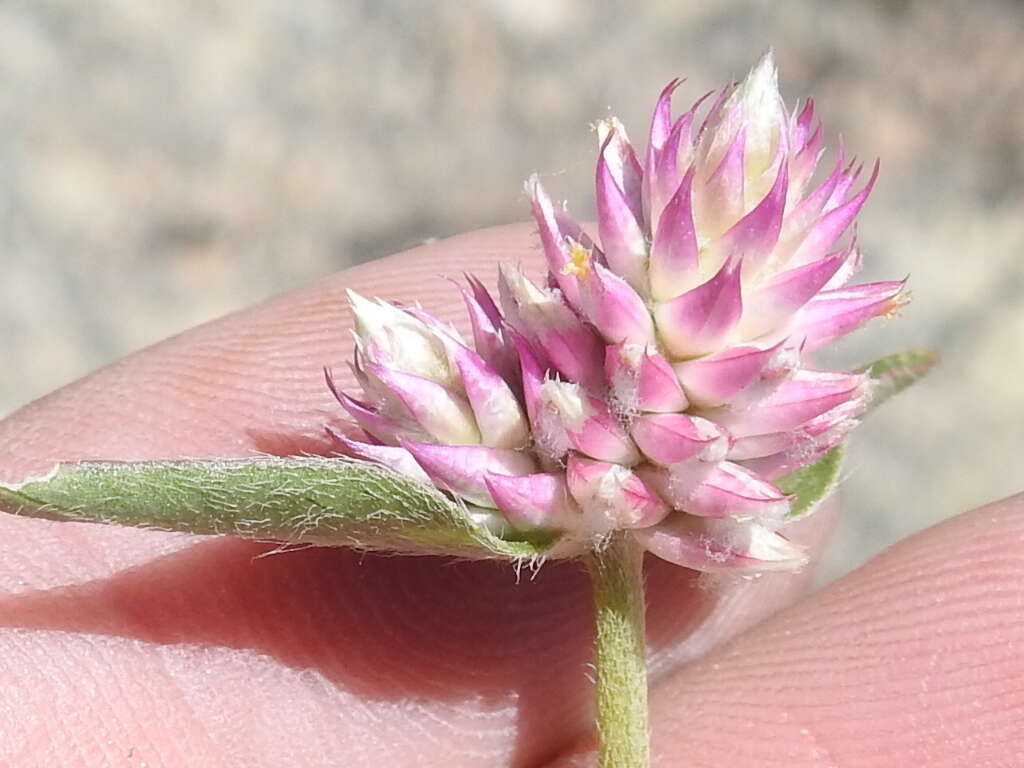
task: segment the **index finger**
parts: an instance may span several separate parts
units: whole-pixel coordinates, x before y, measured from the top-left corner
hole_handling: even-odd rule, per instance
[[[547,566],[531,584],[517,584],[510,569],[442,560],[371,557],[345,552],[308,551],[255,560],[259,545],[206,541],[160,533],[7,518],[0,520],[0,586],[15,598],[0,602],[0,620],[5,626],[40,631],[31,641],[21,632],[5,633],[0,657],[15,658],[30,641],[69,668],[64,687],[54,690],[49,669],[7,669],[4,682],[37,706],[75,714],[62,719],[80,740],[112,721],[126,721],[133,738],[159,747],[174,734],[152,733],[154,711],[185,719],[204,730],[204,753],[191,764],[218,764],[225,744],[254,743],[251,765],[270,764],[286,749],[352,751],[357,739],[361,765],[413,748],[426,764],[460,754],[463,765],[529,762],[555,752],[591,721],[587,665],[592,621],[587,583],[574,566]],[[0,425],[0,467],[9,481],[49,469],[55,461],[236,456],[330,451],[323,428],[342,419],[321,378],[324,364],[342,369],[352,350],[344,289],[421,304],[464,328],[459,291],[444,277],[471,271],[490,283],[498,261],[518,262],[537,272],[541,262],[529,228],[519,224],[456,237],[358,267],[179,335],[110,366],[21,410]],[[691,572],[661,564],[649,567],[650,637],[661,670],[702,652],[790,600],[802,587],[806,573],[707,586]],[[260,675],[260,701],[283,701],[306,712],[304,721],[281,729],[248,716],[247,674]],[[117,691],[142,681],[149,692],[144,708],[121,701]],[[101,697],[84,695],[83,684],[100,679],[113,687]],[[318,766],[316,754],[291,752],[284,762]],[[200,692],[208,717],[190,714],[196,705],[180,691]],[[805,541],[820,541],[824,525],[814,522],[801,533]],[[558,717],[539,716],[541,703]]]

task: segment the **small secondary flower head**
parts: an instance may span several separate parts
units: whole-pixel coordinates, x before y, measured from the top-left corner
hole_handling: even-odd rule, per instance
[[[366,436],[361,441],[339,436],[349,453],[433,484],[472,506],[475,518],[510,537],[546,534],[560,537],[569,548],[596,546],[613,530],[629,530],[653,555],[699,570],[765,570],[798,567],[805,555],[779,531],[789,516],[791,499],[772,481],[817,459],[844,439],[865,408],[869,383],[864,373],[819,370],[807,363],[806,354],[895,309],[904,301],[902,281],[846,285],[861,263],[852,226],[876,179],[877,165],[859,188],[860,164],[847,161],[840,145],[834,167],[815,184],[813,178],[824,149],[812,101],[790,114],[779,95],[774,61],[768,53],[741,83],[704,98],[675,118],[670,103],[679,81],[668,84],[656,103],[645,154],[638,155],[617,119],[600,123],[596,174],[597,238],[592,237],[548,196],[536,176],[526,184],[548,268],[547,281],[538,285],[513,265],[501,265],[497,300],[472,276],[463,291],[472,327],[472,341],[421,309],[349,294],[355,319],[356,355],[351,367],[364,392],[358,397],[330,388]]]

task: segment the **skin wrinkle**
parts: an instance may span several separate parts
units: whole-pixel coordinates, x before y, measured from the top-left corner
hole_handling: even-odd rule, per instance
[[[790,654],[784,659],[746,661],[738,655],[730,658],[730,670],[739,677],[749,679],[783,679],[780,672],[793,665],[806,666],[824,665],[834,660],[834,654],[824,653],[801,653],[799,649],[791,649]],[[896,637],[881,643],[871,643],[863,642],[862,636],[858,636],[856,646],[857,654],[845,659],[848,671],[860,673],[876,670],[878,666],[871,660],[877,656],[884,656],[886,651],[905,648],[906,638],[898,635],[902,628],[897,627],[891,630]],[[921,680],[920,674],[907,674],[904,668],[885,672],[885,680]],[[990,648],[1003,647],[1005,640],[992,642],[971,642],[970,649],[984,652]],[[848,684],[851,690],[860,690],[863,678]],[[962,638],[963,632],[955,634],[950,633],[950,640],[955,641]],[[838,634],[847,635],[841,627],[833,625],[832,629]],[[957,664],[958,671],[969,669],[971,665]],[[934,639],[940,639],[939,633],[931,633]],[[949,622],[950,617],[942,616],[943,621]],[[968,629],[961,624],[960,630]],[[1007,622],[1007,626],[1012,626],[1012,622]],[[917,641],[923,638],[915,637]],[[986,607],[991,610],[991,605]]]
[[[160,764],[170,767],[179,765],[212,764],[204,756],[212,752],[213,740],[206,731],[201,715],[185,696],[179,681],[171,674],[165,657],[158,655],[150,657],[144,645],[136,642],[132,644],[140,659],[140,665],[151,663],[154,668],[153,676],[161,682],[158,686],[136,683],[135,679],[130,680],[134,687],[142,689],[149,700],[149,707],[141,706],[139,698],[127,699],[135,705],[134,713],[139,720],[158,712],[157,722],[151,726],[163,732],[165,738],[140,743],[139,748],[145,755],[144,759],[151,766],[155,760]],[[189,734],[189,738],[180,738],[181,734]],[[132,732],[130,724],[125,730]],[[169,718],[166,713],[174,713]]]
[[[325,765],[346,751],[361,766],[413,755],[421,765],[541,765],[589,722],[590,597],[584,579],[573,565],[550,565],[516,585],[512,571],[484,565],[311,549],[263,558],[268,546],[215,538],[179,543],[165,534],[1,518],[0,540],[32,556],[0,559],[0,583],[14,582],[9,566],[24,570],[17,578],[47,588],[0,596],[0,659],[26,628],[38,628],[41,653],[24,667],[2,669],[0,686],[39,686],[36,667],[55,657],[69,670],[63,691],[47,691],[46,704],[77,715],[66,738],[83,745],[104,716],[78,686],[89,674],[101,686],[107,669],[120,663],[129,637],[137,669],[127,669],[154,697],[131,725],[134,743],[158,753],[169,735],[146,726],[159,713],[181,718],[170,687],[204,703],[206,740],[189,754],[190,764],[231,765],[227,744],[265,744],[247,766],[287,749],[291,764]],[[46,469],[57,459],[200,457],[329,450],[322,425],[344,419],[323,385],[321,365],[329,364],[346,387],[351,346],[342,289],[421,303],[467,328],[458,291],[440,276],[474,271],[489,285],[498,259],[523,263],[529,273],[539,272],[541,257],[526,226],[475,233],[368,264],[174,337],[31,404],[0,425],[0,470],[7,481]],[[790,682],[792,695],[817,695],[806,704],[809,721],[849,750],[850,733],[833,722],[898,720],[857,699],[835,700],[827,681],[855,683],[844,666],[863,658],[850,633],[832,625],[830,616],[849,600],[851,620],[880,611],[897,612],[917,583],[935,590],[934,570],[944,564],[967,569],[961,531],[936,534],[931,546],[908,545],[827,591],[788,614],[793,624],[770,623],[710,655],[721,667],[710,671],[706,661],[677,667],[775,611],[800,591],[809,573],[705,586],[682,569],[649,561],[650,645],[669,660],[655,692],[656,748],[666,755],[696,753],[696,765],[723,746],[747,755],[748,765],[819,765],[787,761],[786,746],[807,745],[796,729],[766,719],[763,731],[739,728],[733,720],[755,704],[738,709],[737,691],[747,692],[758,659]],[[250,708],[284,706],[297,696],[309,715],[275,740],[272,720],[248,722]],[[799,669],[788,668],[780,647],[818,656]],[[828,519],[815,516],[797,535],[820,542]],[[895,685],[895,660],[873,660],[880,682]],[[40,761],[66,763],[72,746],[60,752],[39,751]],[[91,652],[65,654],[85,633],[90,636]],[[886,583],[895,576],[908,585],[886,600]],[[784,634],[783,626],[805,631],[804,646]],[[13,714],[0,710],[0,729],[14,727]],[[948,600],[936,606],[935,619],[956,608]],[[242,684],[232,677],[249,668],[259,673]],[[899,562],[906,560],[925,575],[917,581]],[[70,553],[58,573],[46,561]],[[829,642],[813,633],[821,626],[836,634]],[[1007,545],[1004,529],[985,546]],[[984,547],[969,541],[965,551],[984,556]],[[945,636],[917,638],[918,643],[949,641]],[[967,531],[991,530],[986,518]],[[993,676],[1007,661],[991,658]],[[0,765],[11,758],[0,742]],[[1008,590],[1019,579],[1002,576]],[[956,736],[940,722],[937,733]]]
[[[129,648],[121,663],[118,669],[110,669],[101,677],[91,674],[90,669],[85,670],[84,687],[91,706],[105,714],[96,728],[83,728],[86,719],[78,709],[69,709],[53,706],[49,720],[58,725],[52,729],[56,744],[66,743],[78,759],[77,763],[70,759],[69,764],[91,765],[100,763],[90,757],[109,752],[111,724],[116,732],[136,719],[134,716],[123,717],[118,712],[118,703],[123,708],[127,704],[130,711],[136,702],[130,697],[119,700],[114,691],[104,688],[104,682],[118,680],[121,667],[131,666],[132,654]],[[67,671],[67,666],[95,645],[93,638],[80,638],[58,659],[54,659],[46,672],[41,664],[31,666],[45,676],[43,685],[37,687],[42,690],[46,689],[46,683],[51,681],[54,691],[66,690],[72,686],[83,687],[83,679]],[[44,648],[46,635],[39,635],[41,650],[34,655],[37,659],[41,657],[49,659],[49,655]],[[157,734],[163,731],[162,723],[155,723]],[[25,639],[24,633],[21,639],[27,643],[37,638]],[[168,741],[168,749],[173,749],[173,742]],[[44,745],[52,748],[50,742]]]
[[[171,680],[167,679],[160,668],[155,675],[162,683],[158,686],[141,685],[132,675],[114,675],[98,679],[96,687],[101,693],[108,710],[111,714],[110,719],[118,723],[122,732],[131,730],[132,722],[142,713],[150,711],[159,712],[163,709],[154,691],[159,689],[161,698],[173,698],[176,687]],[[173,723],[158,718],[150,727],[163,736],[159,741],[162,746],[154,755],[145,761],[150,765],[175,765],[188,763],[187,747],[196,740],[206,740],[195,716],[189,717],[188,707],[178,711]],[[135,645],[122,654],[130,659],[124,668],[130,668],[132,657],[138,658],[140,663],[144,663],[144,652]],[[119,717],[117,713],[122,702],[130,706],[126,717]],[[182,732],[196,735],[190,740],[175,739],[174,734]],[[96,735],[101,748],[109,746],[101,734]],[[108,677],[114,684],[106,683]]]
[[[0,743],[15,744],[17,739],[24,740],[18,752],[13,753],[12,757],[17,758],[15,764],[22,764],[21,758],[28,756],[34,747],[39,748],[58,741],[63,732],[58,719],[45,708],[48,704],[52,708],[51,702],[47,701],[40,707],[40,711],[33,712],[29,718],[19,718],[20,722],[16,721],[14,712],[6,711],[9,728],[0,723],[0,736],[5,736]],[[0,667],[0,672],[5,680],[12,676],[12,670],[34,668],[31,655],[24,648],[30,644],[43,642],[42,638],[26,632],[14,633],[13,642],[6,643],[5,653],[0,656],[0,660],[7,663]],[[33,695],[36,689],[17,692],[21,700]],[[48,677],[53,674],[54,670],[38,668],[38,674]],[[7,711],[9,699],[6,695],[1,703]]]
[[[126,719],[118,714],[117,702],[128,702],[134,710],[144,711],[152,700],[149,690],[144,689],[137,695],[133,695],[131,680],[126,681],[121,675],[115,674],[111,675],[95,666],[83,671],[90,676],[90,687],[102,707],[112,714],[104,720],[101,728],[91,734],[96,749],[101,752],[109,752],[107,742],[112,728],[119,729],[124,727]],[[164,731],[165,726],[162,722],[154,725],[158,731]],[[127,654],[129,663],[124,666],[130,666],[133,654],[130,649]],[[93,643],[93,638],[86,638],[86,642]]]
[[[175,744],[176,748],[183,753],[178,760],[167,762],[171,766],[179,764],[194,765],[204,761],[204,755],[214,751],[214,742],[204,726],[202,715],[186,695],[180,683],[171,672],[166,660],[162,658],[157,660],[161,674],[166,681],[165,695],[171,708],[180,713],[175,729],[166,728],[168,740]],[[189,733],[193,738],[185,739],[175,738],[180,733]],[[154,710],[159,711],[161,707],[159,702],[154,702]],[[186,720],[191,726],[185,725],[181,720]]]

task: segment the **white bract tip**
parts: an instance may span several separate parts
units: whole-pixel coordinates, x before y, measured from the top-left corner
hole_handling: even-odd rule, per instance
[[[767,528],[759,526],[750,526],[744,530],[744,541],[741,547],[745,546],[745,555],[755,560],[767,563],[803,563],[807,561],[807,556],[803,548]]]
[[[370,362],[388,366],[397,370],[432,380],[440,384],[451,385],[457,381],[457,376],[450,365],[443,343],[427,325],[407,312],[379,299],[371,301],[352,290],[346,290],[353,314],[355,330],[359,342],[358,347]]]
[[[786,110],[778,86],[778,74],[773,54],[770,50],[756,64],[730,99],[727,106],[732,106],[733,100],[741,108],[746,129],[745,166],[747,182],[753,186],[753,195],[748,195],[748,204],[761,197],[774,177],[766,179],[760,178],[772,165],[776,158],[779,142],[785,140],[785,124]]]
[[[546,379],[541,388],[541,395],[544,403],[557,412],[561,423],[566,429],[577,431],[581,429],[591,413],[582,390],[578,384],[551,379]]]

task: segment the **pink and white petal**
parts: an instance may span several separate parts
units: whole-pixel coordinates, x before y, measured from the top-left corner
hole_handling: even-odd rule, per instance
[[[466,274],[465,277],[471,289],[473,297],[475,301],[486,315],[495,330],[500,330],[503,323],[503,318],[499,309],[493,298],[482,282],[472,274]]]
[[[790,264],[798,266],[821,259],[839,238],[851,225],[865,203],[877,179],[879,167],[877,161],[870,179],[861,191],[841,205],[826,212],[817,220],[790,258]]]
[[[716,351],[727,345],[733,336],[743,312],[740,260],[732,260],[726,262],[716,275],[701,285],[671,300],[657,305],[654,311],[654,316],[660,338],[670,353],[677,357],[692,357]]]
[[[652,184],[656,176],[660,154],[671,136],[673,127],[671,101],[672,95],[682,81],[676,77],[663,89],[656,103],[652,116],[641,187],[644,219],[648,222],[655,222],[658,211],[651,206],[657,194],[652,197]]]
[[[436,486],[480,506],[496,507],[486,487],[485,478],[486,474],[507,475],[527,475],[536,471],[536,465],[530,454],[520,451],[474,446],[435,445],[407,440],[403,440],[401,444],[413,457]]]
[[[699,517],[726,517],[779,522],[785,518],[790,508],[791,498],[767,480],[746,468],[729,461],[723,461],[716,465],[696,484],[691,484],[691,476],[680,466],[680,471],[670,470],[670,483],[667,498],[674,508]]]
[[[744,346],[728,348],[720,352],[695,359],[674,364],[673,369],[689,399],[694,405],[704,408],[713,408],[727,403],[759,379],[784,377],[799,364],[799,356],[795,349],[787,348],[784,341],[768,347]]]
[[[481,435],[481,442],[488,447],[519,449],[525,447],[529,439],[529,424],[513,391],[505,380],[476,353],[463,347],[452,350],[453,361],[460,373],[464,389]]]
[[[814,124],[815,110],[815,104],[813,98],[807,98],[799,112],[794,112],[790,134],[790,146],[794,154],[814,144],[814,135],[821,127],[820,120],[814,133],[811,129]]]
[[[743,466],[765,478],[776,479],[817,461],[829,450],[844,441],[845,434],[835,433],[824,439],[810,441],[793,449],[772,455],[743,461]]]
[[[745,467],[769,479],[773,479],[817,460],[822,454],[841,443],[858,423],[866,408],[867,397],[859,397],[844,403],[788,432],[739,438],[730,451],[729,458],[742,463]]]
[[[632,287],[623,279],[598,263],[591,263],[580,280],[583,313],[608,344],[627,343],[645,345],[654,342],[654,328],[652,319],[645,303]]]
[[[643,356],[640,365],[636,389],[638,407],[645,412],[668,413],[685,410],[689,403],[674,371],[666,359],[659,354],[648,351]]]
[[[471,275],[465,276],[474,290],[470,293],[461,288],[469,315],[475,349],[492,367],[509,380],[513,380],[517,374],[517,363],[515,350],[508,340],[506,333],[507,326],[493,299],[484,287]]]
[[[589,389],[600,390],[603,386],[603,347],[594,332],[580,324],[575,324],[568,327],[543,329],[537,335],[537,340],[540,346],[557,371],[571,381],[578,382]]]
[[[728,460],[738,462],[744,462],[751,459],[757,459],[788,451],[800,440],[801,434],[795,431],[785,431],[758,435],[753,435],[736,438],[727,455]]]
[[[634,444],[614,417],[606,413],[599,413],[587,419],[578,431],[566,429],[570,443],[579,451],[593,458],[625,465],[632,465],[638,462],[641,457]]]
[[[329,371],[325,368],[325,375],[328,387],[336,399],[358,426],[374,438],[388,445],[397,445],[400,437],[411,433],[418,437],[424,436],[417,425],[410,430],[407,425],[399,423],[392,419],[382,414],[370,404],[359,401],[338,389]]]
[[[533,428],[537,428],[540,411],[543,407],[543,402],[541,398],[541,389],[544,379],[544,366],[541,362],[536,351],[524,337],[513,330],[510,334],[514,346],[517,352],[521,374],[523,395],[528,417]]]
[[[462,294],[469,318],[476,351],[490,362],[500,357],[504,347],[499,330],[471,292],[460,285],[459,287]]]
[[[782,381],[766,396],[758,400],[752,398],[749,402],[735,401],[733,406],[710,411],[704,414],[729,430],[736,438],[792,430],[840,405],[866,397],[870,379],[864,374],[818,371],[804,369]]]
[[[905,281],[889,281],[860,285],[822,292],[804,306],[793,318],[787,328],[787,333],[793,339],[804,339],[805,348],[809,351],[822,347],[856,330],[875,317],[891,315],[906,303]]]
[[[472,409],[467,401],[433,380],[401,372],[385,366],[372,364],[367,366],[368,373],[380,381],[399,399],[419,425],[439,443],[450,445],[474,445],[480,443],[481,437]]]
[[[804,146],[810,133],[810,127],[813,123],[814,115],[814,100],[811,98],[807,98],[804,103],[803,107],[796,113],[792,120],[792,126],[790,136],[791,145],[796,151]]]
[[[712,249],[722,257],[739,256],[743,258],[748,279],[757,275],[777,244],[781,230],[786,201],[788,182],[788,166],[783,162],[779,167],[774,183],[762,200],[713,244]]]
[[[712,421],[680,413],[663,414],[644,414],[635,418],[630,428],[630,434],[634,441],[647,458],[659,464],[668,466],[692,459],[707,461],[718,461],[724,457],[729,445],[729,436]]]
[[[863,164],[859,162],[854,158],[843,170],[838,182],[828,199],[823,206],[822,213],[826,213],[838,207],[845,201],[850,190],[859,178],[863,170]]]
[[[456,331],[420,308],[405,307],[378,299],[371,301],[348,289],[347,293],[354,320],[357,345],[368,361],[427,378],[446,385],[453,383],[455,377],[444,354],[445,344],[436,331],[443,328],[443,335],[458,337]]]
[[[826,443],[831,447],[841,441],[858,422],[865,409],[867,397],[858,397],[843,403],[791,430],[780,432],[741,437],[736,439],[729,451],[728,458],[733,461],[747,462],[783,453],[792,452],[810,454]],[[745,466],[752,467],[748,462]]]
[[[670,364],[662,355],[648,350],[640,358],[635,390],[636,404],[640,411],[658,413],[670,413],[686,410],[689,406],[689,402]]]
[[[500,294],[508,315],[513,318],[518,330],[543,351],[550,362],[567,378],[593,388],[600,388],[603,384],[603,346],[599,339],[559,297],[535,285],[516,267],[502,264],[499,282]]]
[[[841,139],[837,147],[837,156],[834,167],[821,183],[796,205],[789,207],[783,221],[782,230],[775,254],[776,268],[781,270],[788,264],[793,253],[821,215],[825,205],[832,195],[844,173],[843,164],[845,160],[844,149]]]
[[[611,269],[625,279],[636,289],[646,296],[647,290],[646,262],[647,249],[642,227],[630,205],[625,193],[613,177],[603,151],[598,160],[596,176],[596,203],[598,223],[598,232],[607,262]],[[608,140],[614,138],[614,132]]]
[[[543,393],[545,374],[536,354],[525,338],[513,331],[513,340],[519,352],[525,404],[530,422],[533,447],[545,470],[553,470],[562,466],[562,461],[571,446],[566,430],[562,425],[560,416],[556,410],[549,408]]]
[[[617,118],[612,117],[598,122],[597,127],[597,135],[601,158],[605,163],[611,177],[622,192],[635,219],[642,229],[643,225],[642,185],[643,169],[629,140],[624,127]]]
[[[754,523],[692,518],[685,515],[672,515],[656,527],[636,531],[632,534],[643,547],[657,557],[680,566],[706,572],[745,572],[784,571],[798,569],[807,563],[808,558],[804,550],[777,533]]]
[[[672,111],[671,103],[673,94],[683,81],[678,77],[669,82],[660,93],[653,111],[649,135],[648,150],[655,149],[661,149],[667,141],[673,128]],[[648,171],[653,170],[648,165]]]
[[[511,476],[496,474],[487,474],[484,478],[490,496],[499,510],[515,529],[528,531],[536,530],[569,531],[576,529],[580,523],[581,513],[568,491],[564,472]]]
[[[583,525],[589,534],[601,534],[620,529],[644,528],[658,523],[672,511],[661,497],[635,473],[621,465],[592,460],[574,454],[569,457],[566,474],[569,490],[583,512]]]
[[[720,151],[722,146],[728,144],[737,127],[742,121],[740,110],[725,107],[738,88],[739,83],[734,81],[718,91],[713,91],[704,98],[711,96],[715,97],[699,127],[697,134],[699,158],[705,165],[712,165],[708,161],[716,149]]]
[[[848,260],[850,252],[846,251],[832,254],[820,260],[782,272],[760,287],[748,293],[745,299],[743,317],[738,331],[743,338],[756,338],[782,327],[794,314],[817,294]]]
[[[794,206],[801,198],[813,176],[823,153],[823,129],[820,122],[814,132],[804,144],[793,143],[795,154],[791,155],[789,160],[790,180],[787,198],[787,208]]]
[[[715,239],[740,219],[744,213],[745,177],[744,157],[746,136],[745,130],[740,126],[713,172],[706,180],[699,178],[695,179],[694,212],[698,230],[704,238]]]
[[[686,113],[680,116],[673,125],[671,132],[664,146],[659,152],[655,162],[654,175],[651,179],[650,224],[651,231],[656,230],[656,222],[660,221],[664,208],[668,202],[677,192],[681,182],[681,169],[689,169],[693,164],[694,149],[692,135],[693,124],[697,107],[711,94],[707,94]]]
[[[362,348],[365,344],[364,340],[360,339],[357,334],[352,333],[353,342],[352,359],[348,364],[349,368],[357,378],[357,381],[362,385],[365,378],[365,374],[363,368],[363,364],[365,357]]]
[[[618,420],[609,410],[606,402],[588,393],[576,384],[548,379],[542,386],[541,395],[547,409],[556,415],[558,422],[564,431],[570,444],[577,450],[595,459],[628,465],[635,464],[640,458],[639,452]]]
[[[555,206],[541,184],[538,177],[535,173],[527,181],[527,192],[530,197],[532,212],[538,228],[538,232],[550,274],[570,306],[580,309],[579,288],[576,277],[564,268],[570,263],[569,250],[566,240],[557,220]]]
[[[376,445],[353,440],[328,429],[329,434],[346,448],[348,455],[378,464],[399,473],[428,484],[432,482],[430,478],[408,450],[400,446]]]
[[[840,267],[830,280],[823,287],[822,291],[828,291],[838,289],[844,287],[855,274],[860,270],[862,262],[862,254],[858,247],[856,233],[855,231],[850,243],[844,251],[845,259]]]
[[[677,190],[660,214],[652,243],[649,267],[651,297],[657,301],[667,301],[693,287],[698,282],[700,274],[699,251],[692,207],[692,194],[694,171],[692,167],[684,177]]]
[[[687,410],[688,401],[671,366],[663,356],[638,345],[614,345],[606,348],[605,374],[615,400],[623,413],[643,412],[670,413]]]
[[[745,168],[748,180],[763,188],[753,193],[757,197],[763,195],[765,182],[774,176],[773,167],[788,153],[789,121],[788,113],[778,89],[777,72],[773,54],[769,51],[758,61],[745,78],[730,101],[740,109],[747,131]]]

